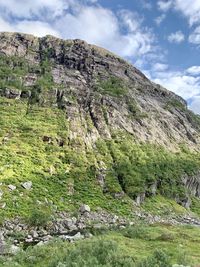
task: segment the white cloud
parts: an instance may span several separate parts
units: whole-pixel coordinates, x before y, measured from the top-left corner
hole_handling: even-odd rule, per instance
[[[30,34],[37,35],[35,36],[41,37],[47,35],[52,35],[58,37],[60,37],[60,34],[55,30],[47,23],[38,21],[30,21],[24,20],[14,26],[15,31],[20,32],[24,32]]]
[[[156,63],[152,66],[152,70],[158,72],[167,70],[169,66],[166,64],[160,63]]]
[[[146,72],[148,76],[151,79],[156,83],[161,84],[161,85],[169,90],[173,91],[173,92],[187,100],[191,99],[195,99],[200,93],[200,76],[197,75],[200,74],[200,66],[192,66],[189,68],[185,70],[179,71],[174,71],[170,70],[168,65],[161,63],[157,63],[153,65],[150,71],[148,69]],[[195,111],[192,106],[191,105],[191,109]]]
[[[157,2],[158,7],[161,11],[166,12],[170,9],[174,9],[176,11],[181,12],[181,14],[187,18],[190,25],[191,26],[196,23],[199,23],[200,19],[200,1],[198,0],[172,0],[164,1],[166,0],[161,0]]]
[[[196,28],[189,36],[189,42],[195,44],[199,45],[200,43],[200,26],[196,27]]]
[[[199,75],[200,75],[200,66],[193,66],[189,68],[185,71],[188,73],[194,76]]]
[[[76,10],[76,12],[72,14],[68,13],[56,22],[56,29],[60,31],[62,35],[66,38],[78,38],[83,39],[90,43],[94,43],[95,44],[106,48],[122,56],[126,57],[135,56],[139,56],[150,52],[153,48],[154,37],[149,29],[144,29],[141,25],[142,21],[137,14],[124,10],[120,12],[117,17],[114,13],[107,9],[96,6],[85,6]],[[122,33],[122,28],[126,29],[126,31]]]
[[[164,12],[168,11],[172,6],[173,2],[174,1],[168,0],[170,1],[165,1],[161,0],[163,1],[158,1],[158,3],[157,4],[159,9]]]
[[[28,34],[32,34],[41,37],[47,35],[53,35],[59,37],[60,35],[57,31],[52,28],[48,23],[37,21],[24,20],[14,24],[7,22],[1,18],[0,19],[0,32],[4,31],[13,32],[23,32]]]
[[[1,13],[5,16],[5,15],[9,16],[11,15],[15,17],[27,19],[34,17],[46,18],[48,16],[52,18],[57,16],[62,15],[63,11],[67,9],[72,2],[74,0],[33,0],[35,1],[29,0],[0,0]]]
[[[14,28],[7,22],[2,18],[0,16],[0,31],[5,31],[6,33],[6,31],[10,32],[14,31]]]
[[[193,111],[198,114],[200,114],[200,96],[196,96],[191,99],[191,104],[190,102],[189,108]]]
[[[67,39],[83,39],[90,43],[98,45],[108,49],[124,57],[129,57],[134,56],[135,58],[149,53],[153,51],[155,39],[150,29],[142,26],[143,21],[139,15],[135,13],[126,10],[122,10],[117,14],[108,9],[101,7],[96,0],[26,0],[0,0],[0,18],[2,18],[2,22],[0,28],[3,31],[16,31],[35,34],[37,36],[42,36],[49,34],[61,37]],[[145,0],[144,3],[149,4]]]
[[[181,12],[188,20],[190,25],[192,25],[196,23],[199,23],[200,19],[200,1],[198,0],[175,0],[174,3],[174,9]]]
[[[169,42],[174,43],[180,43],[184,41],[185,40],[185,36],[184,35],[181,31],[176,31],[178,32],[172,33],[170,34],[167,39],[168,39]]]
[[[154,82],[158,83],[177,94],[181,96],[185,99],[188,99],[193,97],[199,94],[200,90],[200,77],[194,77],[185,73],[169,71],[170,72],[156,73],[154,75]]]
[[[166,17],[166,16],[167,15],[163,14],[161,15],[156,18],[154,19],[156,20],[154,20],[157,25],[160,25]]]

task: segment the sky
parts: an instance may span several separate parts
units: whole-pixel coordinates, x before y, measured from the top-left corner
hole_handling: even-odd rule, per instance
[[[162,85],[168,89],[183,97],[188,103],[189,108],[200,115],[200,59],[199,55],[200,49],[200,0],[0,0],[0,31],[15,31],[33,34],[40,37],[49,34],[66,39],[83,39],[90,43],[98,45],[107,49],[126,59],[139,69],[149,78],[153,81]]]

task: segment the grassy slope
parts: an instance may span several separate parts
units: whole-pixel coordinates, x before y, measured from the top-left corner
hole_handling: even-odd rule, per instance
[[[108,232],[92,238],[88,240],[80,241],[74,244],[54,240],[47,245],[32,248],[30,247],[24,252],[22,252],[13,257],[9,257],[4,265],[0,265],[12,267],[16,266],[23,267],[61,266],[70,267],[74,266],[81,267],[104,267],[109,267],[114,266],[118,267],[122,266],[127,267],[169,267],[173,264],[181,264],[195,266],[200,262],[199,248],[200,236],[200,228],[184,227],[176,227],[159,225],[149,226],[142,225],[130,227],[122,230]],[[2,260],[0,257],[0,264],[2,264]]]
[[[66,141],[68,136],[68,128],[67,121],[63,112],[57,109],[41,108],[34,105],[27,115],[27,103],[15,100],[11,100],[0,98],[0,105],[1,110],[0,121],[0,136],[2,143],[0,147],[1,162],[0,177],[2,183],[1,189],[4,193],[1,200],[2,204],[6,202],[7,204],[4,210],[4,214],[12,216],[15,215],[28,216],[33,208],[38,205],[37,200],[43,203],[49,202],[49,207],[55,210],[57,205],[58,210],[72,210],[83,202],[87,203],[94,207],[98,206],[103,206],[112,209],[120,208],[120,205],[126,207],[126,203],[120,204],[121,201],[114,200],[111,196],[105,196],[102,191],[95,178],[94,171],[90,167],[96,164],[95,156],[90,151],[82,153],[71,145],[59,146],[55,138]],[[21,183],[29,180],[33,182],[33,188],[29,191],[25,190],[21,187]],[[71,183],[74,185],[75,193],[72,197],[68,193],[68,188]],[[53,140],[51,144],[43,141],[43,136],[50,136]],[[17,189],[11,193],[7,186],[10,184],[16,185]],[[53,174],[49,173],[52,168]],[[126,201],[130,202],[128,197]]]
[[[70,127],[63,111],[56,108],[41,107],[34,105],[28,108],[27,101],[0,98],[0,107],[1,111],[0,118],[0,154],[1,158],[0,169],[0,179],[2,184],[0,188],[4,192],[0,204],[6,203],[6,207],[2,211],[1,216],[13,216],[18,215],[28,217],[38,204],[47,206],[51,210],[75,210],[82,203],[88,203],[94,209],[98,206],[122,215],[130,215],[132,208],[132,201],[138,194],[144,190],[145,186],[149,186],[157,180],[161,186],[157,192],[166,197],[184,197],[184,189],[180,182],[180,177],[184,172],[191,174],[199,167],[199,155],[185,150],[176,154],[170,153],[162,148],[147,144],[138,144],[129,136],[123,133],[117,133],[112,140],[99,140],[93,150],[85,148],[80,140],[68,140],[69,131]],[[99,166],[99,162],[103,162],[108,169],[105,180],[106,192],[103,192],[96,178]],[[26,181],[33,181],[33,186],[30,191],[23,189],[21,183]],[[121,199],[117,199],[113,196],[123,190],[128,194]],[[8,190],[8,184],[16,185],[17,189],[13,191]],[[45,135],[51,138],[50,144],[42,139]],[[69,188],[74,187],[74,194],[70,195]],[[64,146],[59,146],[59,140],[64,141]],[[198,200],[193,202],[198,208]]]

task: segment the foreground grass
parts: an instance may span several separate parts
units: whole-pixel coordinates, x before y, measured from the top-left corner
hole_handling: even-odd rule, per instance
[[[169,267],[177,264],[187,266],[192,266],[196,267],[200,262],[199,247],[200,249],[200,229],[195,227],[183,226],[179,227],[158,225],[151,226],[141,225],[129,227],[121,230],[112,231],[99,235],[87,240],[82,240],[75,243],[69,243],[60,241],[56,239],[45,245],[41,246],[30,247],[25,251],[20,252],[14,256],[0,259],[0,266],[12,267],[16,266],[23,267],[57,267],[55,266],[64,267],[109,267],[113,266],[118,267]]]

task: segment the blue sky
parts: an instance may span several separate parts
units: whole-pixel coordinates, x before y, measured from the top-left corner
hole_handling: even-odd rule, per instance
[[[199,60],[200,44],[200,0],[88,0],[0,0],[0,31],[13,31],[29,33],[39,36],[50,34],[66,39],[78,38],[106,48],[110,50],[131,62],[148,76],[152,80],[175,92],[187,100],[190,108],[194,111],[200,114],[200,64]]]

